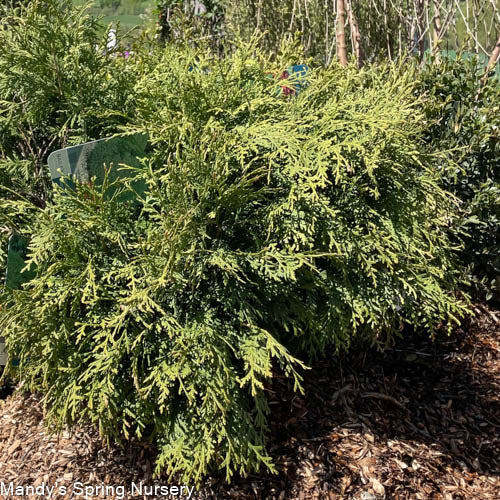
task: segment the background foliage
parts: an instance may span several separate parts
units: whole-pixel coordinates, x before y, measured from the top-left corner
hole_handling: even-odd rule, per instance
[[[495,46],[500,30],[500,13],[497,3],[492,0],[365,0],[354,1],[343,0],[348,13],[345,17],[345,30],[349,51],[355,54],[355,42],[352,29],[354,22],[359,26],[361,45],[364,56],[370,61],[386,58],[394,61],[407,59],[410,55],[416,55],[422,60],[427,52],[440,50],[451,51],[462,49],[487,58]],[[161,11],[160,26],[163,33],[169,30],[174,6],[186,13],[196,25],[202,24],[205,28],[204,36],[210,36],[215,45],[219,46],[221,37],[228,39],[242,38],[248,41],[256,31],[264,34],[260,45],[266,50],[273,52],[277,51],[283,37],[292,40],[297,34],[307,56],[315,58],[317,62],[327,65],[336,59],[337,29],[338,18],[337,0],[240,0],[236,2],[227,0],[166,0],[157,3]],[[201,35],[195,30],[194,40]]]
[[[156,0],[94,0],[91,5],[88,0],[72,0],[73,4],[78,7],[90,6],[87,12],[94,16],[102,18],[102,31],[104,32],[106,27],[111,23],[115,28],[119,25],[120,28],[124,33],[135,28],[134,32],[140,29],[148,29],[154,22],[154,12],[156,9]]]
[[[456,195],[461,201],[461,215],[452,231],[457,239],[462,239],[465,244],[461,253],[462,262],[468,267],[473,292],[479,299],[498,299],[500,289],[500,80],[497,75],[484,78],[484,68],[479,60],[458,58],[454,60],[444,59],[441,64],[427,64],[421,75],[419,93],[426,96],[426,115],[434,121],[426,134],[431,150],[449,150],[449,156],[455,164],[455,168],[445,175],[442,182],[443,187]]]

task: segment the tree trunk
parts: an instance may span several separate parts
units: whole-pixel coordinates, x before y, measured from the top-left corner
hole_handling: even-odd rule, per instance
[[[347,48],[345,38],[345,11],[344,0],[337,0],[337,29],[336,33],[337,39],[337,53],[339,61],[342,66],[347,66]]]
[[[360,69],[363,65],[364,55],[361,43],[361,37],[357,20],[352,6],[353,0],[346,0],[346,4],[351,33],[351,37],[353,41],[355,54],[358,66]]]
[[[425,23],[424,19],[425,15],[425,0],[416,0],[417,25],[418,29],[417,31],[418,41],[418,45],[419,59],[422,61],[424,57],[425,49]]]
[[[500,55],[500,36],[498,37],[497,43],[492,53],[488,63],[487,70],[488,72],[494,69],[498,59],[499,59]]]
[[[442,34],[441,29],[442,24],[441,21],[440,4],[440,0],[433,0],[434,6],[434,27],[433,36],[434,40],[433,49],[433,54],[438,62],[440,61],[440,42]]]
[[[489,59],[485,73],[481,80],[481,86],[475,99],[478,100],[482,90],[482,85],[484,85],[488,77],[489,72],[494,69],[498,60],[500,56],[500,35],[495,46]]]

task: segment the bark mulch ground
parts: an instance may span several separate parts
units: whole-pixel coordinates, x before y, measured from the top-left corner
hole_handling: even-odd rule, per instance
[[[482,499],[500,499],[500,314],[480,306],[482,312],[449,336],[441,336],[434,343],[422,335],[411,335],[382,353],[359,352],[316,363],[305,377],[305,397],[294,394],[286,379],[278,379],[269,390],[272,411],[271,420],[272,437],[270,449],[279,473],[275,475],[263,473],[235,479],[227,486],[222,477],[211,477],[192,498],[209,499],[326,499],[345,498],[372,500],[380,498],[451,499],[461,498]],[[39,485],[45,483],[71,486],[77,481],[87,485],[130,485],[132,481],[149,485],[168,483],[150,479],[155,450],[146,443],[136,443],[124,449],[104,449],[94,431],[79,428],[73,435],[51,436],[44,431],[38,398],[12,395],[0,403],[0,482],[18,485]],[[154,495],[146,498],[162,498]]]

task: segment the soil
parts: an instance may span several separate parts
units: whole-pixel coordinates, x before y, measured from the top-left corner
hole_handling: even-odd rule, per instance
[[[410,499],[498,499],[500,493],[500,313],[481,306],[476,307],[477,315],[467,321],[450,336],[439,335],[434,343],[423,334],[409,335],[382,353],[361,351],[322,360],[305,374],[305,396],[294,394],[287,379],[277,378],[269,391],[272,412],[270,419],[272,435],[269,448],[278,472],[274,474],[263,472],[235,478],[228,486],[222,476],[211,476],[191,498],[210,499],[334,499],[339,498],[373,500],[380,498]],[[13,394],[0,403],[0,482],[39,486],[43,483],[71,486],[78,481],[86,485],[130,485],[132,481],[149,485],[169,483],[151,478],[155,450],[147,443],[132,443],[123,448],[105,449],[93,429],[87,428],[57,437],[47,433],[43,425],[39,397]],[[106,498],[114,498],[110,489]],[[144,498],[168,498],[155,495]]]

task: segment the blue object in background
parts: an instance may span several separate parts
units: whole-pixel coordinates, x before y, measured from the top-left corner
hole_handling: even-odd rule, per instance
[[[306,77],[308,71],[308,67],[304,63],[299,65],[295,65],[288,68],[289,74],[293,77],[298,79],[297,83],[295,86],[295,91],[297,94],[306,86],[307,82],[305,77]]]
[[[280,77],[281,80],[285,80],[292,79],[293,81],[292,85],[282,86],[284,96],[285,95],[291,95],[295,96],[307,85],[306,76],[308,71],[308,67],[304,64],[289,66],[282,74]]]

